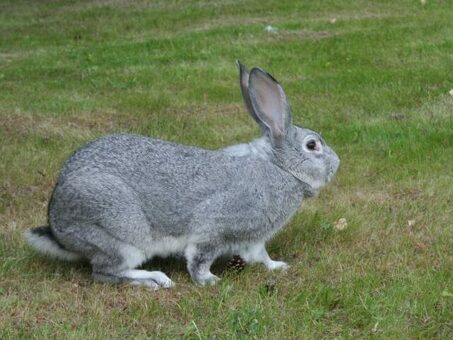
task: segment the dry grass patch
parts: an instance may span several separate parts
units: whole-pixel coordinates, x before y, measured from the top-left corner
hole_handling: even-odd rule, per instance
[[[115,129],[115,124],[114,119],[111,114],[88,112],[80,112],[75,115],[56,117],[51,117],[43,115],[23,113],[1,114],[0,129],[10,137],[23,138],[29,135],[39,135],[45,138],[70,137],[76,137],[86,139],[102,132],[108,133]]]

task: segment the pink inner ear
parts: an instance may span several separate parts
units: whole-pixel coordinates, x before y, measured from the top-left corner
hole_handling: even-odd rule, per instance
[[[280,136],[284,134],[285,128],[286,100],[284,93],[279,84],[277,83],[265,73],[261,72],[253,74],[252,84],[249,90],[252,92],[256,100],[254,105],[259,113],[261,118],[270,128],[275,136]]]

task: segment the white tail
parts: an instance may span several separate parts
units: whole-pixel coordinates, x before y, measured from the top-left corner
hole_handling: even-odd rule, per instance
[[[30,229],[24,232],[24,236],[27,242],[34,248],[38,251],[51,257],[63,260],[70,261],[76,261],[82,258],[79,254],[69,251],[65,249],[57,242],[48,226],[47,226]]]

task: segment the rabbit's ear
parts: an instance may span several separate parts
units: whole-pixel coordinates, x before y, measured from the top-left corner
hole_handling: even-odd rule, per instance
[[[270,131],[272,142],[275,146],[281,146],[287,131],[291,124],[291,117],[290,108],[284,92],[280,85],[271,75],[259,68],[255,68],[250,71],[248,89],[252,106],[258,118]]]
[[[264,134],[267,128],[259,118],[255,112],[251,102],[248,86],[249,86],[249,72],[246,67],[237,60],[236,62],[239,69],[240,83],[241,92],[245,103],[246,108],[249,113],[253,119],[257,122],[261,129]]]

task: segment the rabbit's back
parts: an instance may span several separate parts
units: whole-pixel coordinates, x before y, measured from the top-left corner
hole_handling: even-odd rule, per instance
[[[211,192],[217,191],[229,181],[234,177],[238,167],[240,171],[247,171],[247,166],[237,166],[233,158],[221,152],[212,151],[186,145],[182,145],[132,134],[119,134],[106,136],[93,141],[80,148],[66,161],[60,173],[58,183],[62,183],[72,177],[79,175],[87,175],[97,173],[112,175],[124,182],[141,198],[154,201],[154,197],[164,200],[169,196],[182,196],[189,195],[193,203],[197,205],[197,195],[201,201]],[[177,200],[170,202],[164,202],[166,206]],[[190,202],[184,202],[185,206]]]
[[[207,196],[209,190],[215,190],[212,183],[207,185],[205,176],[207,167],[215,156],[214,152],[190,146],[176,144],[142,136],[129,134],[119,134],[102,137],[86,144],[76,151],[65,163],[61,171],[52,199],[50,208],[57,205],[59,201],[70,201],[74,204],[77,200],[67,191],[84,190],[83,186],[91,185],[90,180],[98,181],[92,185],[99,188],[92,198],[84,196],[80,203],[85,204],[87,200],[92,201],[102,201],[103,197],[118,195],[118,187],[124,187],[120,194],[124,196],[126,190],[130,200],[134,197],[132,204],[139,204],[142,211],[149,216],[149,223],[156,222],[156,226],[163,227],[168,224],[182,223],[188,216],[191,209]],[[105,179],[104,183],[100,184],[98,178]]]
[[[178,163],[182,164],[186,164],[188,159],[193,158],[200,160],[204,158],[209,158],[210,151],[195,147],[184,145],[180,145],[160,140],[132,134],[115,134],[99,138],[86,144],[74,152],[72,156],[66,161],[60,173],[60,180],[64,180],[69,174],[76,172],[80,170],[87,171],[101,171],[116,175],[131,183],[146,179],[146,175],[155,170],[160,169],[165,172],[168,168],[176,172],[179,170],[190,176],[190,168],[178,166]],[[195,166],[192,169],[196,170],[195,164],[190,164]]]

